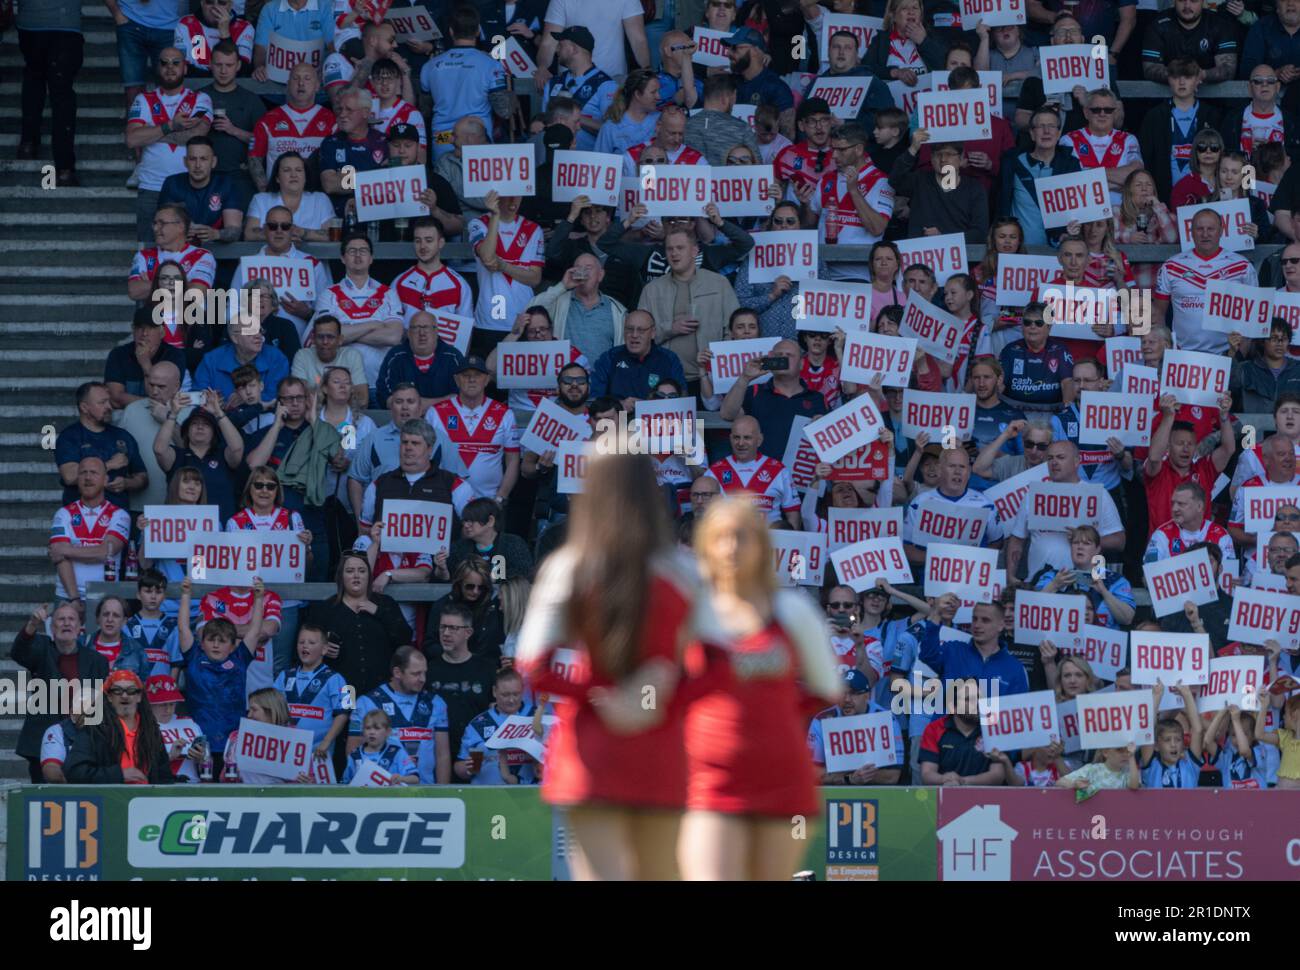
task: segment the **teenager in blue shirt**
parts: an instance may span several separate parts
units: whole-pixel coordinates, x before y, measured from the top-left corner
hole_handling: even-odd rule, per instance
[[[298,666],[277,673],[274,683],[275,688],[284,694],[289,707],[290,723],[294,727],[312,732],[316,758],[323,760],[329,757],[336,738],[346,731],[353,702],[342,675],[334,671],[322,661],[328,645],[327,632],[324,627],[309,621],[300,625],[297,637]]]

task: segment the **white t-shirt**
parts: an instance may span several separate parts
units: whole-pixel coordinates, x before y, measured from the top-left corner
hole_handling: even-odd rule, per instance
[[[1068,534],[1064,531],[1050,531],[1034,530],[1031,534],[1027,524],[1029,501],[1023,501],[1008,531],[1010,535],[1023,539],[1029,538],[1027,576],[1031,578],[1046,565],[1058,570],[1073,568]],[[1100,505],[1098,531],[1102,538],[1124,531],[1124,525],[1108,492],[1099,488]]]
[[[1259,283],[1255,268],[1242,254],[1220,249],[1208,258],[1202,258],[1193,250],[1181,253],[1165,261],[1157,273],[1154,297],[1170,301],[1172,331],[1178,349],[1218,354],[1224,354],[1228,347],[1227,334],[1202,328],[1202,318],[1205,308],[1205,291],[1211,280],[1233,280],[1253,287]]]
[[[293,213],[293,224],[308,230],[318,230],[326,227],[336,214],[328,196],[321,192],[303,192],[297,211]],[[268,211],[272,208],[285,205],[281,194],[277,193],[264,192],[255,194],[249,204],[246,215],[250,218],[256,218],[260,223],[264,223]]]
[[[592,61],[613,78],[626,74],[629,66],[625,57],[623,19],[644,16],[643,8],[637,0],[618,0],[612,3],[592,3],[588,0],[551,0],[544,17],[545,22],[563,27],[582,26],[591,31],[596,46],[592,54]]]

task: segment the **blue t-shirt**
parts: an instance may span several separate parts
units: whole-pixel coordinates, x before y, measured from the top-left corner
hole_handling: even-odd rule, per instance
[[[110,470],[107,474],[107,482],[146,471],[137,443],[132,435],[124,429],[110,425],[101,431],[92,431],[78,420],[60,432],[55,443],[55,462],[58,467],[66,463],[76,463],[88,457],[98,457],[106,463],[119,453],[126,454],[128,461],[127,467]],[[121,508],[128,508],[128,495],[122,491],[105,491],[106,500]],[[66,504],[77,500],[80,493],[75,483],[64,488],[62,502]]]
[[[217,228],[221,227],[223,210],[228,209],[246,210],[248,201],[228,176],[214,172],[205,187],[195,189],[190,182],[189,173],[185,172],[169,176],[164,180],[159,196],[158,205],[176,203],[184,206],[193,224]]]
[[[149,676],[170,675],[171,666],[181,666],[182,660],[179,645],[177,621],[174,614],[169,616],[164,610],[159,618],[147,618],[137,614],[127,619],[122,630],[122,637],[139,645],[149,662]]]
[[[492,117],[489,94],[507,88],[506,75],[502,62],[473,47],[454,47],[428,61],[420,72],[419,83],[422,89],[431,94],[433,101],[432,134],[450,131],[459,119],[472,115],[480,117],[491,141]]]
[[[657,106],[660,110],[672,103],[677,93],[682,87],[680,79],[662,70],[657,74],[660,85],[660,99]],[[697,97],[697,107],[703,98],[703,80],[697,76],[694,81]]]
[[[978,448],[982,449],[997,438],[1012,421],[1025,420],[1026,416],[1022,410],[1000,401],[991,408],[976,406],[972,439]],[[1001,454],[1018,455],[1024,453],[1019,437],[1015,436],[1003,444]],[[984,490],[998,483],[994,480],[972,475],[971,484],[975,489]]]
[[[403,746],[397,743],[387,742],[381,751],[371,752],[359,747],[350,752],[341,784],[349,784],[355,776],[363,761],[374,762],[391,774],[407,776],[417,774],[416,766]]]
[[[1188,752],[1184,752],[1181,758],[1172,765],[1165,765],[1157,752],[1151,761],[1142,771],[1142,788],[1186,789],[1198,787],[1200,768]]]
[[[581,76],[575,76],[567,69],[563,70],[549,82],[543,93],[542,110],[546,110],[551,99],[558,96],[566,96],[578,103],[583,116],[600,122],[617,91],[617,84],[604,72],[594,66]],[[581,127],[576,136],[574,150],[593,151],[597,136]]]
[[[659,112],[651,112],[639,123],[626,114],[620,121],[606,120],[602,125],[599,133],[596,138],[594,151],[602,153],[621,154],[631,147],[648,141],[653,137],[659,116]]]
[[[208,658],[198,637],[184,657],[185,695],[191,717],[200,727],[204,735],[215,744],[217,739],[225,739],[238,729],[239,722],[246,709],[246,672],[253,659],[253,654],[242,640],[225,660],[217,661]]]
[[[183,0],[119,0],[119,9],[129,20],[146,27],[156,29],[174,30],[181,17],[189,12],[189,4]]]

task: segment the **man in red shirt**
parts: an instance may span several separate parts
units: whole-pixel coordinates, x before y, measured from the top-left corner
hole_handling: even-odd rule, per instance
[[[1225,394],[1219,398],[1219,424],[1221,440],[1211,455],[1194,458],[1199,443],[1194,425],[1174,419],[1180,404],[1172,394],[1165,394],[1159,403],[1163,419],[1153,434],[1150,449],[1144,465],[1144,482],[1147,494],[1149,528],[1153,530],[1172,519],[1171,501],[1174,488],[1185,481],[1193,481],[1201,487],[1211,503],[1215,492],[1214,483],[1226,467],[1237,447],[1230,418],[1231,398]]]

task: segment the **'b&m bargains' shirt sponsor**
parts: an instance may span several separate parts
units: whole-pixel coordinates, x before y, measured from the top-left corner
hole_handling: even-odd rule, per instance
[[[207,94],[184,88],[169,94],[157,89],[138,94],[128,114],[127,128],[143,126],[149,127],[172,123],[184,118],[205,118],[210,122],[213,117],[212,101]],[[171,143],[164,139],[144,147],[138,171],[140,190],[159,191],[168,176],[187,172],[184,162],[185,146]]]
[[[789,473],[781,461],[760,455],[750,462],[738,462],[733,456],[729,456],[711,466],[706,474],[718,481],[722,491],[728,493],[750,492],[756,503],[770,522],[780,521],[784,513],[798,511],[800,504]]]
[[[401,744],[414,762],[421,783],[434,785],[436,778],[436,733],[449,731],[447,707],[442,698],[426,690],[416,694],[403,694],[394,690],[388,685],[383,685],[358,700],[349,725],[349,736],[361,737],[365,716],[369,711],[378,709],[387,714],[391,722],[390,740]]]
[[[361,285],[355,284],[350,277],[346,277],[317,296],[314,316],[331,315],[339,319],[343,327],[393,320],[403,321],[405,316],[395,289],[369,278]],[[349,345],[359,350],[364,364],[368,383],[372,387],[376,386],[381,365],[390,347],[354,343]]]
[[[318,744],[324,739],[336,716],[350,715],[351,709],[345,695],[346,684],[342,675],[322,663],[313,669],[305,671],[300,665],[275,675],[274,687],[285,695],[288,706],[291,726],[313,732],[313,744]]]
[[[105,499],[95,506],[86,506],[79,500],[59,509],[53,516],[50,545],[66,543],[76,547],[98,546],[111,536],[118,538],[124,546],[130,533],[130,515]],[[84,599],[87,582],[104,582],[105,562],[88,563],[72,562],[78,595]],[[59,591],[61,595],[65,592],[59,583]]]
[[[477,497],[495,498],[504,476],[504,454],[520,452],[513,413],[503,403],[486,398],[474,409],[466,408],[458,394],[435,405],[426,412],[425,419],[433,426],[441,449],[442,467],[466,480]]]
[[[250,157],[264,158],[268,176],[280,154],[293,151],[308,159],[317,152],[324,138],[334,132],[337,124],[334,113],[324,106],[312,105],[301,112],[286,104],[267,112],[255,125],[249,152]]]

